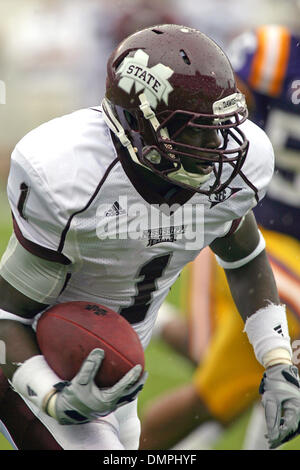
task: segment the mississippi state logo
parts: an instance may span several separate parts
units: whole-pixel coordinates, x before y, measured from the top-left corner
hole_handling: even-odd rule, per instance
[[[157,244],[166,242],[170,243],[176,242],[178,238],[182,239],[182,236],[185,232],[185,225],[180,226],[162,227],[155,229],[151,229],[143,231],[143,238],[148,238],[148,242],[147,247],[156,245]]]
[[[213,194],[209,196],[209,200],[211,204],[210,208],[214,207],[216,205],[221,203],[225,201],[243,188],[232,188],[228,187],[216,194]]]
[[[172,76],[174,72],[171,68],[162,64],[158,64],[150,68],[148,67],[149,55],[141,50],[137,50],[133,57],[129,57],[124,59],[117,72],[121,77],[117,85],[127,93],[130,94],[134,85],[136,94],[143,91],[149,103],[153,109],[156,109],[158,102],[162,100],[168,105],[169,94],[173,89],[168,80]]]

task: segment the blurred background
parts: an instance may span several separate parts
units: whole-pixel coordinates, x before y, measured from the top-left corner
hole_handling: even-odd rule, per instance
[[[44,121],[80,108],[99,104],[105,89],[106,59],[116,44],[126,36],[143,27],[165,22],[174,22],[198,28],[210,36],[226,49],[226,45],[233,36],[248,28],[261,23],[281,22],[290,24],[299,17],[299,10],[295,16],[296,0],[215,0],[209,2],[196,0],[16,0],[0,0],[0,80],[5,83],[6,95],[6,104],[0,104],[0,168],[1,178],[5,183],[9,162],[9,156],[16,143],[24,134]]]
[[[299,0],[213,0],[207,1],[195,0],[4,0],[0,0],[0,255],[4,249],[11,231],[11,225],[5,190],[11,152],[19,139],[36,126],[57,116],[69,113],[80,108],[99,105],[105,90],[106,60],[117,43],[136,30],[159,23],[176,23],[194,27],[204,32],[222,46],[224,50],[234,37],[245,30],[264,23],[279,23],[287,25],[295,29],[299,23]],[[154,394],[190,379],[192,372],[190,364],[185,364],[163,345],[151,344],[147,354],[150,374],[149,383],[142,395],[141,406]],[[0,444],[0,448],[7,448],[4,440]],[[175,288],[172,295],[176,295]]]

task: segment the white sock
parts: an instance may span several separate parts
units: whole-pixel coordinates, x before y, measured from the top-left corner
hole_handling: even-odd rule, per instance
[[[167,323],[177,317],[178,317],[179,313],[178,309],[168,302],[164,302],[160,308],[158,313],[154,327],[152,331],[152,338],[157,338],[161,337],[163,328],[164,328]]]
[[[223,431],[222,425],[214,421],[209,421],[211,422],[204,423],[194,430],[188,436],[172,447],[172,450],[210,450]]]
[[[250,419],[248,423],[243,445],[243,450],[268,450],[269,448],[268,442],[264,435],[267,433],[264,411],[262,404],[259,402],[254,405],[253,408]]]

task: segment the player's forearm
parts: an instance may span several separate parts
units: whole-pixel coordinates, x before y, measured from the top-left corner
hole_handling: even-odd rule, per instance
[[[0,339],[3,343],[5,352],[5,364],[0,364],[0,366],[7,378],[11,379],[19,364],[24,362],[31,357],[41,354],[37,344],[35,333],[31,326],[34,316],[46,308],[47,306],[31,299],[20,292],[10,284],[0,275]]]
[[[266,252],[264,251],[246,265],[239,268],[225,270],[226,275],[233,298],[241,316],[245,322],[249,316],[271,303],[278,305],[280,304],[279,297],[273,273],[267,258]]]
[[[19,321],[2,319],[0,322],[0,340],[4,342],[6,354],[5,363],[1,367],[6,377],[10,380],[15,391],[19,393],[23,398],[30,401],[41,410],[45,411],[48,400],[48,397],[52,396],[55,391],[54,385],[60,381],[60,379],[49,366],[40,351],[37,343],[35,333],[31,327]]]
[[[0,341],[3,342],[5,354],[5,363],[0,365],[6,377],[11,380],[13,375],[17,368],[17,364],[22,363],[33,356],[41,354],[37,344],[35,334],[31,327],[16,321],[8,320],[0,320]]]
[[[264,250],[262,253],[239,269],[228,270],[226,273],[228,279],[232,294],[238,309],[245,322],[245,331],[252,346],[257,360],[266,368],[279,364],[291,364],[292,351],[291,346],[285,309],[285,305],[281,305],[274,277],[265,252]]]

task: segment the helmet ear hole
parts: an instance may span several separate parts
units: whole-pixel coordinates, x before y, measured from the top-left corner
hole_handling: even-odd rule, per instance
[[[180,51],[180,54],[183,60],[187,65],[191,65],[191,62],[188,56],[184,50],[182,48]]]
[[[127,122],[132,130],[137,131],[138,131],[138,122],[136,118],[135,118],[133,114],[126,110],[124,110],[124,115]]]

